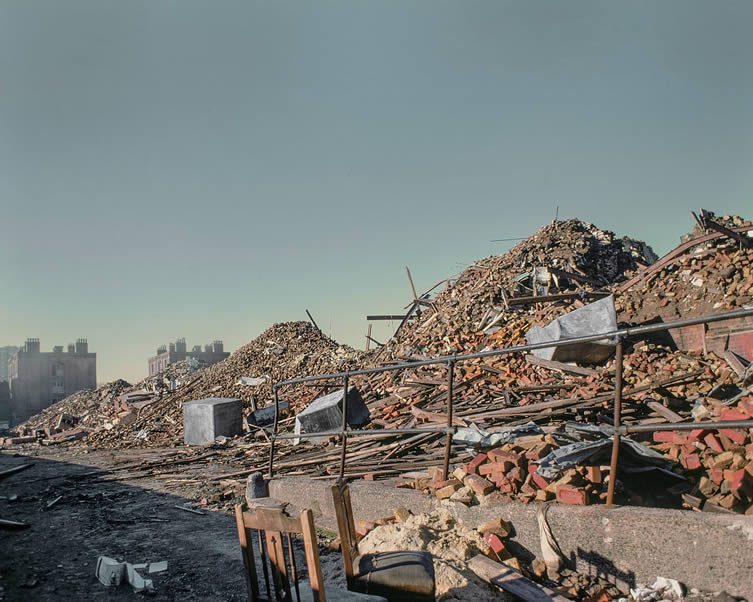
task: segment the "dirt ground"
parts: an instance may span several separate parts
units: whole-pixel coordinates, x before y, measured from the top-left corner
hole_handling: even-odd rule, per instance
[[[224,499],[224,511],[201,510],[203,515],[187,512],[174,506],[195,503],[207,491],[200,475],[227,470],[227,466],[188,466],[181,472],[198,482],[168,486],[154,478],[114,480],[130,476],[110,469],[143,459],[143,452],[98,452],[85,454],[76,451],[56,450],[53,454],[38,448],[18,454],[0,452],[0,471],[31,461],[35,466],[0,481],[0,518],[29,523],[29,529],[0,531],[0,600],[16,601],[89,600],[130,600],[142,598],[126,585],[119,588],[106,588],[95,577],[96,557],[103,555],[133,563],[168,561],[168,571],[152,575],[156,592],[149,600],[229,601],[246,599],[246,588],[234,520],[227,508],[243,495],[242,480],[235,484],[236,499]],[[322,547],[322,563],[328,582],[335,584],[342,580],[339,556]],[[151,460],[175,451],[149,451]]]

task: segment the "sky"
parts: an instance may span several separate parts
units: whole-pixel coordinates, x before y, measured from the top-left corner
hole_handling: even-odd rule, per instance
[[[746,1],[502,1],[449,2],[437,0],[283,2],[163,0],[1,0],[0,5],[0,346],[39,337],[44,351],[84,336],[98,356],[98,382],[147,375],[147,359],[159,345],[185,336],[189,346],[221,338],[232,351],[276,322],[305,319],[308,308],[323,330],[340,341],[363,348],[367,313],[400,313],[411,297],[404,266],[410,266],[418,289],[426,289],[479,258],[505,251],[511,245],[490,240],[526,236],[554,218],[579,218],[650,243],[662,255],[694,226],[690,212],[702,207],[721,213],[753,214],[753,71],[753,3]],[[397,324],[380,323],[373,333],[383,340]]]

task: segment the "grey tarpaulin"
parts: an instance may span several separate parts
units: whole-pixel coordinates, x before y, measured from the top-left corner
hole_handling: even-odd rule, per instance
[[[497,446],[513,441],[519,437],[530,435],[539,435],[544,433],[540,426],[532,422],[523,425],[507,428],[497,432],[491,433],[481,430],[475,424],[468,428],[458,428],[453,437],[453,443],[485,448]]]
[[[583,425],[575,425],[581,430],[586,431],[588,435],[602,437],[589,441],[579,441],[556,449],[540,460],[537,473],[548,479],[556,478],[566,469],[583,464],[594,464],[600,456],[608,458],[613,444],[611,435],[605,435],[606,428],[592,426],[583,430]],[[659,469],[666,470],[673,464],[657,452],[641,444],[626,437],[620,437],[620,450],[623,455],[625,464],[654,467]],[[577,430],[570,425],[571,432]]]
[[[534,326],[525,334],[529,344],[548,342],[555,342],[578,337],[610,332],[617,330],[617,321],[613,295],[610,295],[569,313],[554,320],[544,327]],[[543,359],[565,362],[571,361],[596,364],[604,361],[614,353],[616,343],[614,339],[605,338],[604,340],[563,346],[556,346],[533,350],[533,354]]]

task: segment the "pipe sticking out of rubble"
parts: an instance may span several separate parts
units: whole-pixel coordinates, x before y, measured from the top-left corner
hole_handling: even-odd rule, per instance
[[[642,433],[664,431],[686,431],[699,429],[704,430],[741,429],[749,429],[753,428],[753,420],[736,420],[732,421],[713,421],[682,423],[651,424],[641,425],[630,425],[622,426],[616,431],[621,434]]]
[[[371,436],[381,438],[403,435],[424,434],[450,434],[454,433],[455,429],[446,427],[425,427],[427,428],[389,429],[348,429],[345,432],[348,437],[355,436]],[[279,439],[291,439],[300,438],[302,434],[290,433],[269,434],[270,440]],[[317,437],[339,437],[343,434],[343,430],[331,430],[312,433]]]

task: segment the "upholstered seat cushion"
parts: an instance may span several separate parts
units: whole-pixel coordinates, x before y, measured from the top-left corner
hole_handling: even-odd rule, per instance
[[[395,551],[361,555],[353,562],[355,577],[351,580],[350,588],[356,591],[385,597],[391,602],[426,602],[435,600],[435,576],[432,554],[424,551]]]

